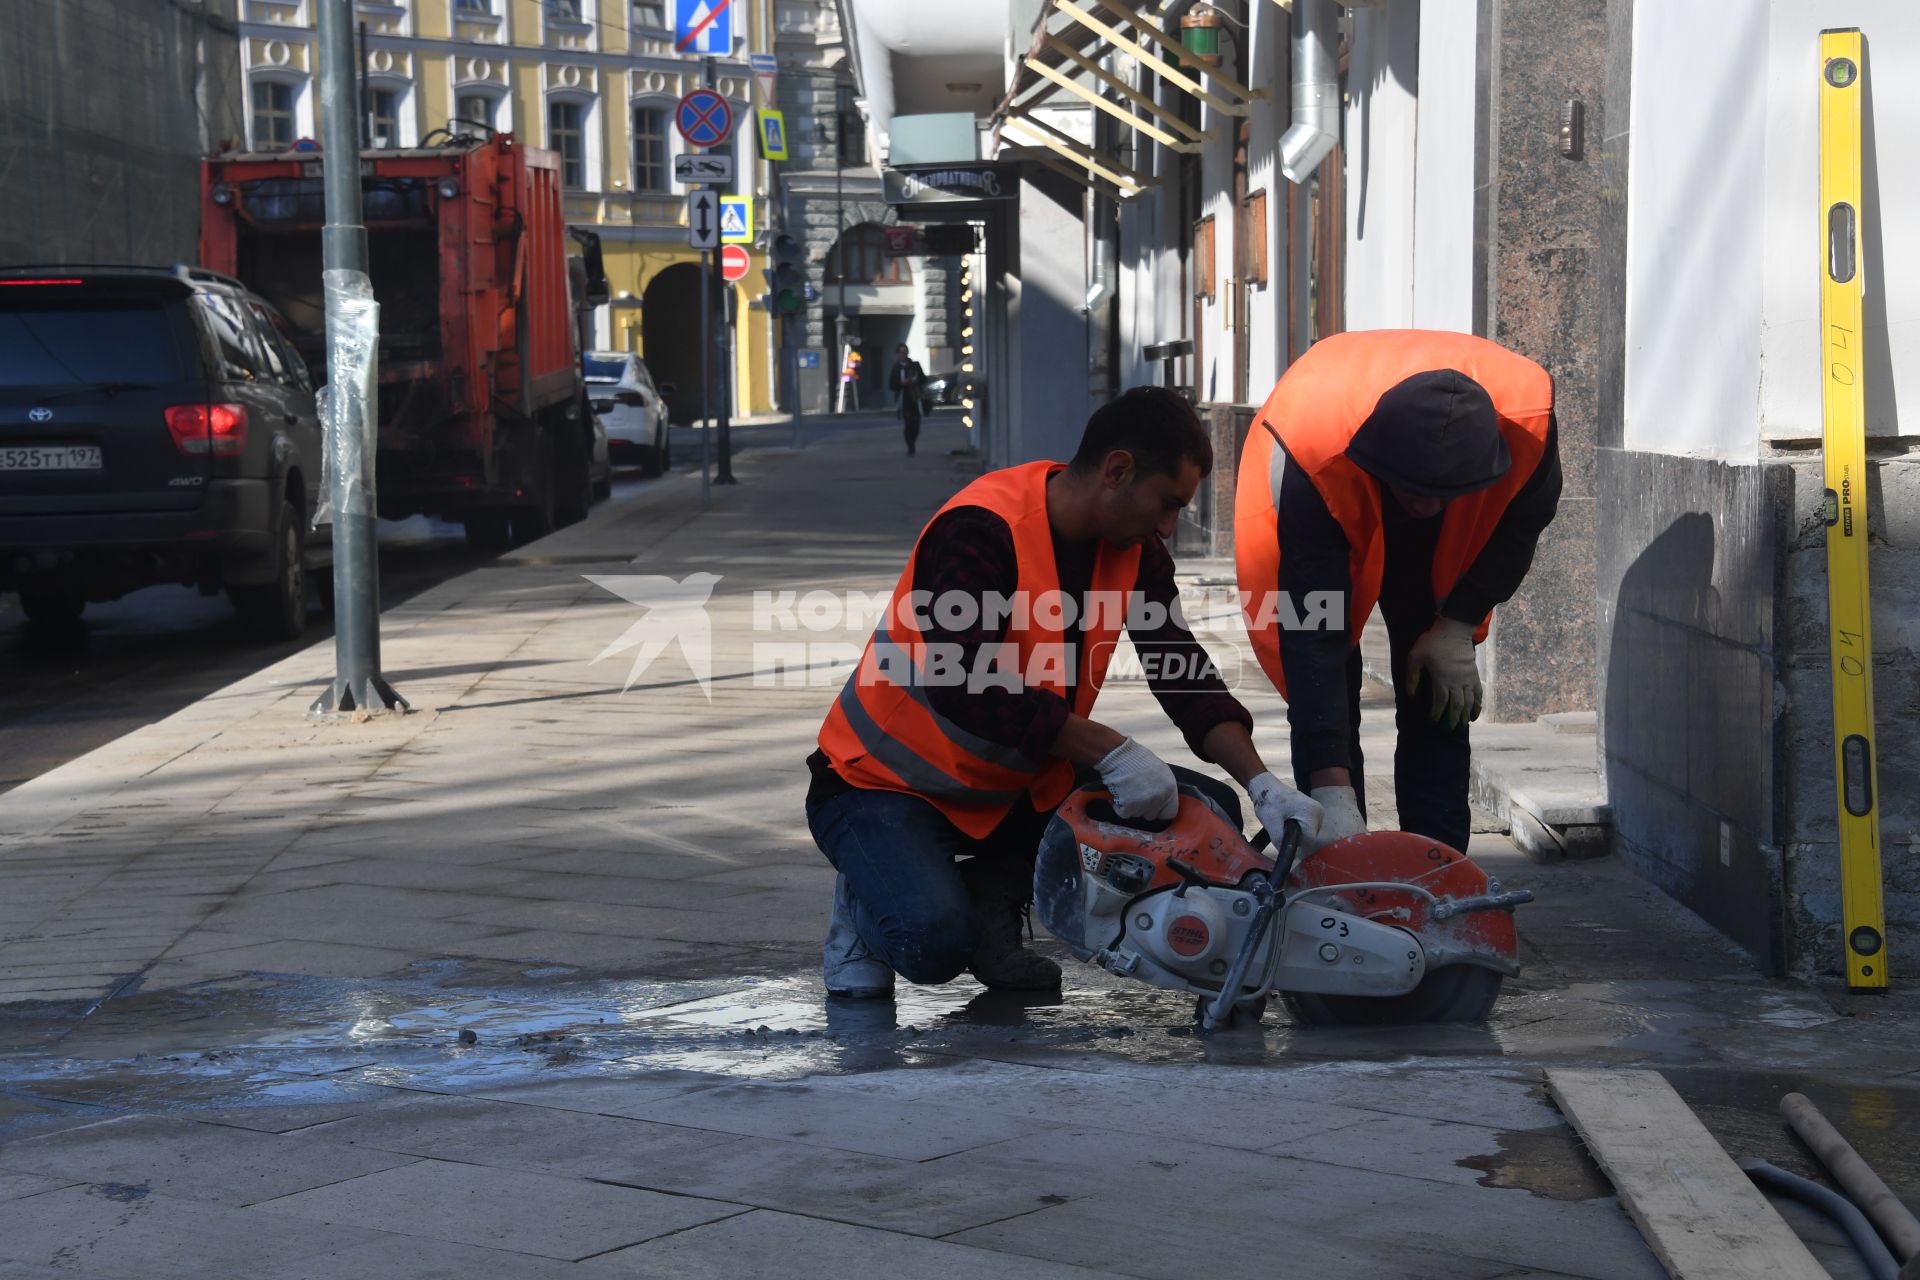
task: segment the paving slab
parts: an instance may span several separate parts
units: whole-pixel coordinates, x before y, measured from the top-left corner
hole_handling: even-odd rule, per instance
[[[242,1206],[408,1163],[412,1157],[166,1117],[120,1117],[44,1136],[12,1142],[0,1149],[0,1169],[80,1182],[124,1184],[173,1197]]]
[[[587,1261],[579,1270],[593,1276],[674,1276],[684,1280],[733,1280],[741,1276],[831,1276],[838,1280],[895,1280],[907,1276],[938,1276],[951,1280],[1000,1280],[1011,1275],[1039,1280],[1086,1280],[1114,1274],[1063,1264],[1050,1264],[985,1248],[917,1238],[839,1223],[761,1210]]]
[[[282,1198],[265,1206],[272,1214],[301,1218],[333,1227],[348,1224],[426,1238],[566,1260],[576,1260],[743,1212],[743,1206],[535,1173],[422,1159],[401,1167]]]
[[[74,1274],[153,1280],[238,1280],[269,1276],[300,1276],[307,1259],[377,1240],[377,1234],[349,1224],[329,1226],[259,1211],[163,1195],[135,1185],[105,1183],[70,1187],[25,1199],[0,1203],[0,1258]]]
[[[0,1169],[0,1200],[13,1200],[35,1195],[78,1183],[78,1179],[45,1176],[11,1172]]]
[[[651,1169],[672,1169],[746,1140],[736,1136],[630,1118],[484,1099],[424,1097],[410,1105],[388,1107],[307,1130],[316,1139],[353,1148],[593,1179],[645,1187]]]
[[[935,1103],[856,1095],[802,1081],[782,1084],[737,1084],[675,1096],[638,1108],[633,1114],[673,1124],[912,1160],[930,1159],[1035,1132],[1036,1124],[1030,1120]]]

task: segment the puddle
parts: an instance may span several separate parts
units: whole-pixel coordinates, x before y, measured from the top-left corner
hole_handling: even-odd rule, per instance
[[[434,961],[387,979],[329,979],[258,974],[199,987],[122,996],[83,1016],[81,1006],[0,1011],[0,1137],[83,1108],[159,1110],[362,1101],[392,1088],[455,1092],[561,1078],[627,1077],[668,1070],[770,1080],[952,1064],[967,1059],[1047,1063],[1073,1053],[1092,1063],[1361,1071],[1447,1064],[1570,1062],[1671,1067],[1720,1062],[1740,1068],[1696,1073],[1701,1080],[1748,1081],[1746,1096],[1702,1098],[1755,1135],[1776,1124],[1771,1110],[1788,1077],[1754,1074],[1788,1054],[1806,1071],[1842,1058],[1868,1027],[1860,1018],[1833,1034],[1831,1007],[1808,994],[1740,983],[1518,981],[1511,984],[1486,1025],[1316,1028],[1293,1025],[1277,1001],[1262,1024],[1200,1035],[1192,1024],[1193,999],[1074,965],[1065,992],[1033,997],[988,992],[967,981],[928,989],[902,984],[893,1002],[828,1001],[811,970],[613,981],[551,966],[527,968],[488,962]],[[1834,1098],[1836,1124],[1862,1134],[1862,1153],[1920,1149],[1919,1088]],[[1590,1194],[1559,1175],[1540,1138],[1518,1137],[1480,1172],[1549,1196]],[[1743,1150],[1795,1168],[1788,1152],[1756,1138]]]
[[[1571,1129],[1563,1125],[1527,1130],[1508,1131],[1497,1134],[1498,1151],[1457,1160],[1457,1166],[1480,1172],[1480,1187],[1521,1189],[1544,1198],[1562,1201],[1580,1201],[1613,1195],[1611,1182],[1594,1164]]]

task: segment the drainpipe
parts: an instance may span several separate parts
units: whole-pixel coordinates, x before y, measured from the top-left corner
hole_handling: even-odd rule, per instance
[[[1280,141],[1281,171],[1292,183],[1304,183],[1338,141],[1340,103],[1337,55],[1337,11],[1333,0],[1295,0],[1292,16],[1291,124]]]

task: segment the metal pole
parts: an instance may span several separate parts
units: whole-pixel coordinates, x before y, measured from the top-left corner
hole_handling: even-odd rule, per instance
[[[711,468],[713,411],[712,400],[712,382],[710,366],[711,276],[710,251],[703,249],[701,253],[701,277],[699,307],[700,323],[700,357],[703,394],[702,405],[702,483],[703,505],[711,505]]]
[[[840,89],[836,87],[835,137],[836,163],[836,224],[831,256],[838,277],[832,350],[835,362],[830,378],[830,385],[836,388],[840,397],[835,411],[845,412],[848,392],[843,377],[845,365],[843,349],[845,338],[845,275],[844,214],[845,106]]]
[[[358,25],[358,85],[359,147],[365,149],[371,146],[371,126],[370,69],[367,41],[367,24],[362,20]]]
[[[792,425],[792,447],[797,450],[801,448],[803,442],[800,355],[798,347],[789,343],[786,350],[787,358],[786,363],[790,369],[792,397],[791,403]]]
[[[352,0],[319,0],[319,30],[325,224],[322,237],[326,311],[326,357],[329,374],[328,451],[333,464],[330,485],[334,558],[336,678],[330,688],[311,707],[310,714],[326,716],[407,708],[407,704],[383,679],[380,669],[379,606],[376,515],[373,505],[374,457],[371,397],[357,392],[375,385],[371,363],[377,360],[377,328],[371,350],[364,350],[367,335],[347,332],[343,309],[358,301],[371,304],[367,234],[364,228],[355,111]]]
[[[714,483],[730,485],[739,483],[731,470],[731,450],[730,429],[734,390],[737,380],[734,336],[737,319],[736,296],[732,283],[723,282],[722,320],[723,330],[721,340],[723,359],[719,386],[721,405],[718,432],[718,465]]]

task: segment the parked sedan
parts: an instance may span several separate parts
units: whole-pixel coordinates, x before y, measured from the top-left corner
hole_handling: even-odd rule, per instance
[[[322,439],[310,376],[272,307],[231,279],[191,267],[42,267],[0,270],[0,591],[17,591],[28,619],[41,624],[73,622],[91,601],[107,601],[155,583],[179,583],[228,594],[244,620],[264,639],[295,639],[306,627],[308,572],[330,562],[330,530],[312,528],[321,474]]]
[[[593,352],[583,357],[583,369],[592,409],[604,425],[613,466],[636,466],[647,476],[657,475],[671,467],[668,413],[664,397],[674,389],[657,387],[643,361],[631,352]]]
[[[956,405],[969,396],[978,400],[978,380],[975,373],[957,369],[930,374],[923,384],[923,396],[938,405]]]

